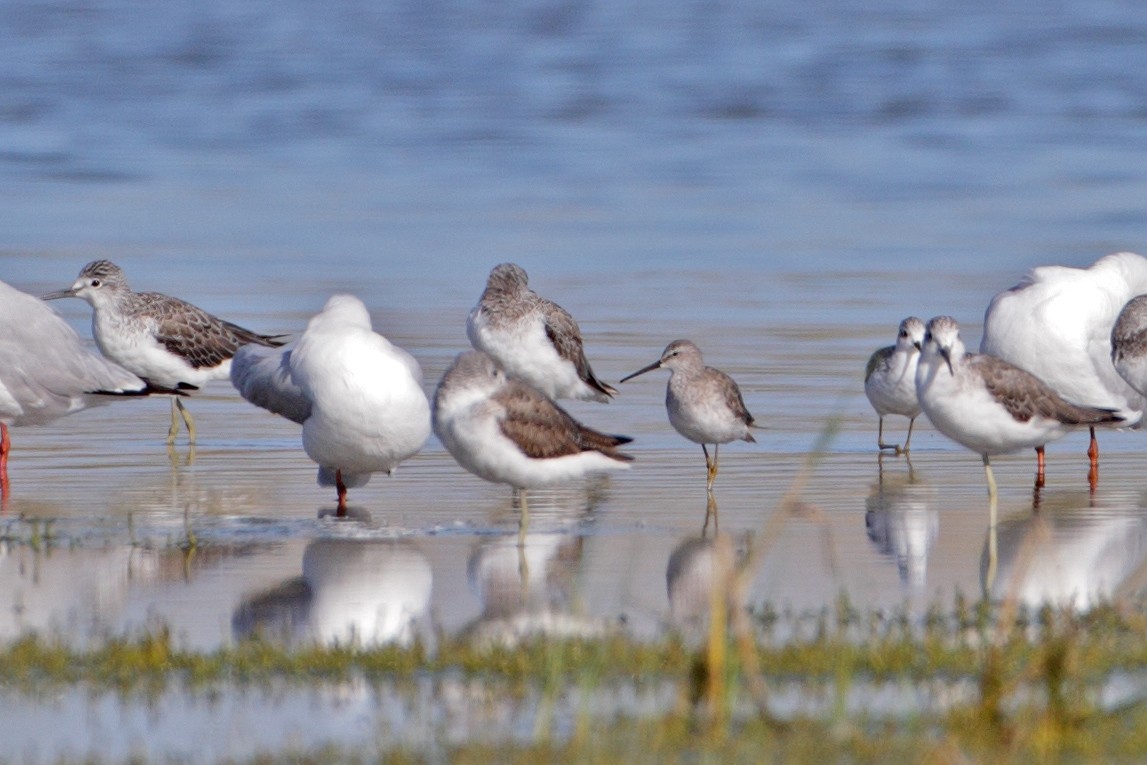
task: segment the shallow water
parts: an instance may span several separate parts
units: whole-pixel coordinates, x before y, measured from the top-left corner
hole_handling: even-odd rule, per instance
[[[982,563],[989,525],[980,461],[918,422],[912,460],[875,455],[876,419],[862,393],[863,363],[907,315],[954,314],[974,347],[986,302],[1037,263],[1087,264],[1111,250],[1143,250],[1147,9],[1131,1],[1041,8],[1025,3],[951,4],[906,0],[872,8],[844,0],[787,4],[640,3],[623,7],[577,3],[446,4],[161,3],[145,15],[116,0],[71,4],[20,0],[0,9],[0,278],[34,294],[61,288],[93,257],[115,259],[137,289],[170,292],[261,332],[297,332],[333,291],[353,291],[370,306],[376,327],[422,362],[428,392],[465,341],[464,319],[495,262],[521,262],[536,289],[576,314],[597,373],[612,382],[653,360],[672,338],[689,337],[738,381],[762,429],[756,443],[725,446],[715,493],[720,527],[739,547],[768,544],[750,603],[815,613],[845,594],[856,606],[915,611],[986,589],[1083,605],[1143,588],[1143,434],[1105,433],[1099,490],[1087,491],[1084,433],[1051,446],[1047,488],[1033,497],[1031,454],[999,459],[999,564],[990,580]],[[518,517],[509,490],[469,476],[432,439],[421,455],[350,495],[358,520],[336,523],[292,424],[247,405],[223,382],[192,399],[200,444],[166,452],[167,400],[125,402],[13,433],[12,488],[0,518],[0,639],[35,630],[84,641],[166,623],[184,645],[210,650],[259,628],[292,640],[405,640],[432,633],[497,635],[513,629],[660,635],[705,587],[703,456],[666,423],[663,374],[627,382],[615,403],[569,406],[586,423],[634,437],[632,471],[533,495],[524,568],[515,547]],[[94,714],[69,746],[45,741],[0,751],[35,762],[66,752],[130,751],[129,738],[79,700],[28,703],[31,729]],[[804,508],[767,541],[760,534],[830,422],[840,426],[799,492]],[[182,750],[168,723],[198,702],[181,699],[144,718],[159,752]],[[65,300],[55,306],[87,337],[88,306]]]

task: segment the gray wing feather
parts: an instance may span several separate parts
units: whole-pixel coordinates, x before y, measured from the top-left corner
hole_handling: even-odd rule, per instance
[[[579,327],[571,315],[560,306],[550,301],[539,298],[545,320],[546,334],[557,351],[560,357],[573,363],[580,378],[591,387],[607,396],[612,396],[618,393],[615,389],[596,378],[584,352],[584,346]]]
[[[141,391],[147,386],[143,380],[114,363],[88,350],[74,331],[55,311],[38,299],[0,282],[0,379],[11,396],[22,405],[23,412],[12,417],[13,424],[40,424],[81,408],[110,401],[111,397],[91,394]]]
[[[270,348],[259,345],[248,345],[240,347],[233,359],[230,374],[233,385],[248,402],[301,424],[311,415],[311,403],[300,387],[292,381],[290,371],[291,349]]]
[[[1059,420],[1065,424],[1086,425],[1120,422],[1121,418],[1108,409],[1080,406],[1065,401],[1041,380],[1025,370],[992,356],[980,354],[967,357],[970,363],[979,368],[988,389],[1013,417],[1022,422],[1026,422],[1036,416]]]

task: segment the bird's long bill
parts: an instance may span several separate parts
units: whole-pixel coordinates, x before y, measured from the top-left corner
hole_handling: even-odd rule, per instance
[[[941,348],[940,353],[942,357],[945,361],[951,374],[954,376],[954,371],[951,363],[950,356],[950,351],[945,348]]]
[[[75,296],[75,291],[69,288],[69,289],[62,290],[45,294],[40,296],[40,299],[45,301],[71,297]]]
[[[644,373],[660,368],[661,364],[661,360],[658,360],[623,378],[618,382],[623,383]]]

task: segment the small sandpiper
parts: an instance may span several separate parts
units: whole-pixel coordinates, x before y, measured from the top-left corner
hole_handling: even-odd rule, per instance
[[[1121,417],[1109,409],[1077,406],[1066,401],[1038,378],[1022,369],[991,355],[967,353],[959,334],[958,323],[950,316],[939,316],[928,322],[916,376],[917,395],[923,410],[935,427],[950,438],[982,456],[990,498],[994,501],[997,491],[990,463],[990,456],[1043,445],[1065,435],[1075,428],[1121,422]],[[1043,485],[1042,469],[1037,475],[1037,485]]]
[[[550,398],[592,400],[606,403],[617,391],[596,377],[584,353],[582,336],[576,321],[566,310],[529,289],[527,273],[514,263],[502,263],[492,269],[482,296],[467,318],[467,333],[473,347],[490,355],[511,375],[520,378]]]
[[[1147,295],[1139,295],[1127,302],[1119,314],[1112,330],[1111,339],[1111,357],[1114,367],[1120,376],[1133,388],[1142,395],[1147,396]]]
[[[508,484],[518,491],[524,522],[528,514],[525,489],[576,479],[591,474],[628,468],[633,458],[616,448],[632,440],[627,437],[600,433],[581,424],[544,394],[527,383],[511,376],[488,354],[478,351],[468,351],[459,355],[443,375],[436,391],[433,410],[434,432],[462,467],[485,480]]]
[[[276,347],[284,343],[280,336],[261,335],[216,317],[185,301],[155,292],[134,292],[127,283],[122,269],[108,260],[96,260],[85,265],[71,288],[43,295],[44,301],[74,296],[84,300],[93,307],[92,330],[95,341],[103,355],[156,386],[186,392],[197,390],[208,381],[228,379],[232,356],[242,346],[248,344]],[[166,443],[173,444],[179,431],[179,414],[187,427],[189,442],[194,444],[196,439],[194,420],[178,397],[172,397],[172,422]]]
[[[900,322],[896,345],[880,348],[872,354],[867,363],[864,386],[866,395],[879,417],[878,432],[878,446],[880,450],[893,449],[897,455],[908,453],[914,422],[921,411],[916,392],[915,381],[916,368],[925,332],[924,322],[913,315]],[[886,444],[883,438],[883,418],[890,413],[909,417],[909,425],[904,445]]]
[[[416,359],[374,331],[366,307],[356,296],[332,295],[320,313],[312,317],[293,347],[272,349],[252,344],[239,349],[231,369],[232,382],[246,400],[303,425],[302,442],[307,455],[319,465],[319,485],[336,487],[338,499],[337,517],[347,516],[347,488],[365,485],[373,472],[391,473],[400,463],[419,452],[430,435],[430,405],[422,387],[422,371]]]
[[[168,390],[157,391],[145,381],[118,365],[87,350],[76,333],[56,312],[35,297],[0,282],[0,492],[6,493],[8,485],[7,465],[10,448],[8,426],[41,425],[89,407],[108,403],[118,397],[144,396],[154,392],[172,393]]]
[[[707,466],[707,488],[710,492],[718,472],[718,449],[720,444],[738,440],[756,442],[750,430],[755,425],[754,419],[747,409],[738,386],[730,376],[718,369],[705,365],[700,349],[689,340],[679,339],[670,343],[657,361],[623,378],[622,383],[652,370],[666,368],[670,370],[670,377],[667,385],[666,406],[670,423],[684,437],[702,446]],[[709,443],[714,444],[714,452],[711,459],[705,446]]]

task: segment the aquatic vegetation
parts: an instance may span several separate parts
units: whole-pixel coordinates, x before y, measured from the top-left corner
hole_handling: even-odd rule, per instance
[[[946,614],[934,609],[921,623],[900,614],[859,613],[843,600],[835,608],[786,626],[802,637],[775,643],[768,635],[788,618],[767,612],[749,614],[756,678],[749,678],[744,649],[732,635],[720,653],[674,636],[648,643],[617,636],[594,640],[535,640],[519,646],[482,646],[444,638],[433,646],[358,648],[354,646],[287,648],[255,638],[207,654],[183,650],[165,628],[79,650],[55,638],[29,636],[0,649],[0,673],[5,691],[33,695],[73,688],[82,692],[148,696],[173,690],[194,695],[273,686],[278,691],[351,683],[385,684],[412,694],[423,680],[440,690],[458,682],[481,688],[481,703],[533,707],[533,735],[496,733],[481,740],[443,745],[452,762],[600,761],[605,762],[685,762],[704,756],[729,761],[905,760],[1022,762],[1026,761],[1117,759],[1147,752],[1147,616],[1136,608],[1104,606],[1083,614],[1051,609],[1018,613],[1005,604],[989,608],[959,604]],[[252,762],[375,761],[375,753],[323,750],[270,754]],[[598,701],[621,693],[660,690],[664,704],[602,709]],[[422,762],[427,753],[401,750],[387,753],[387,761]],[[1129,681],[1138,690],[1113,696],[1104,691],[1114,680]],[[754,681],[771,693],[759,696]]]

